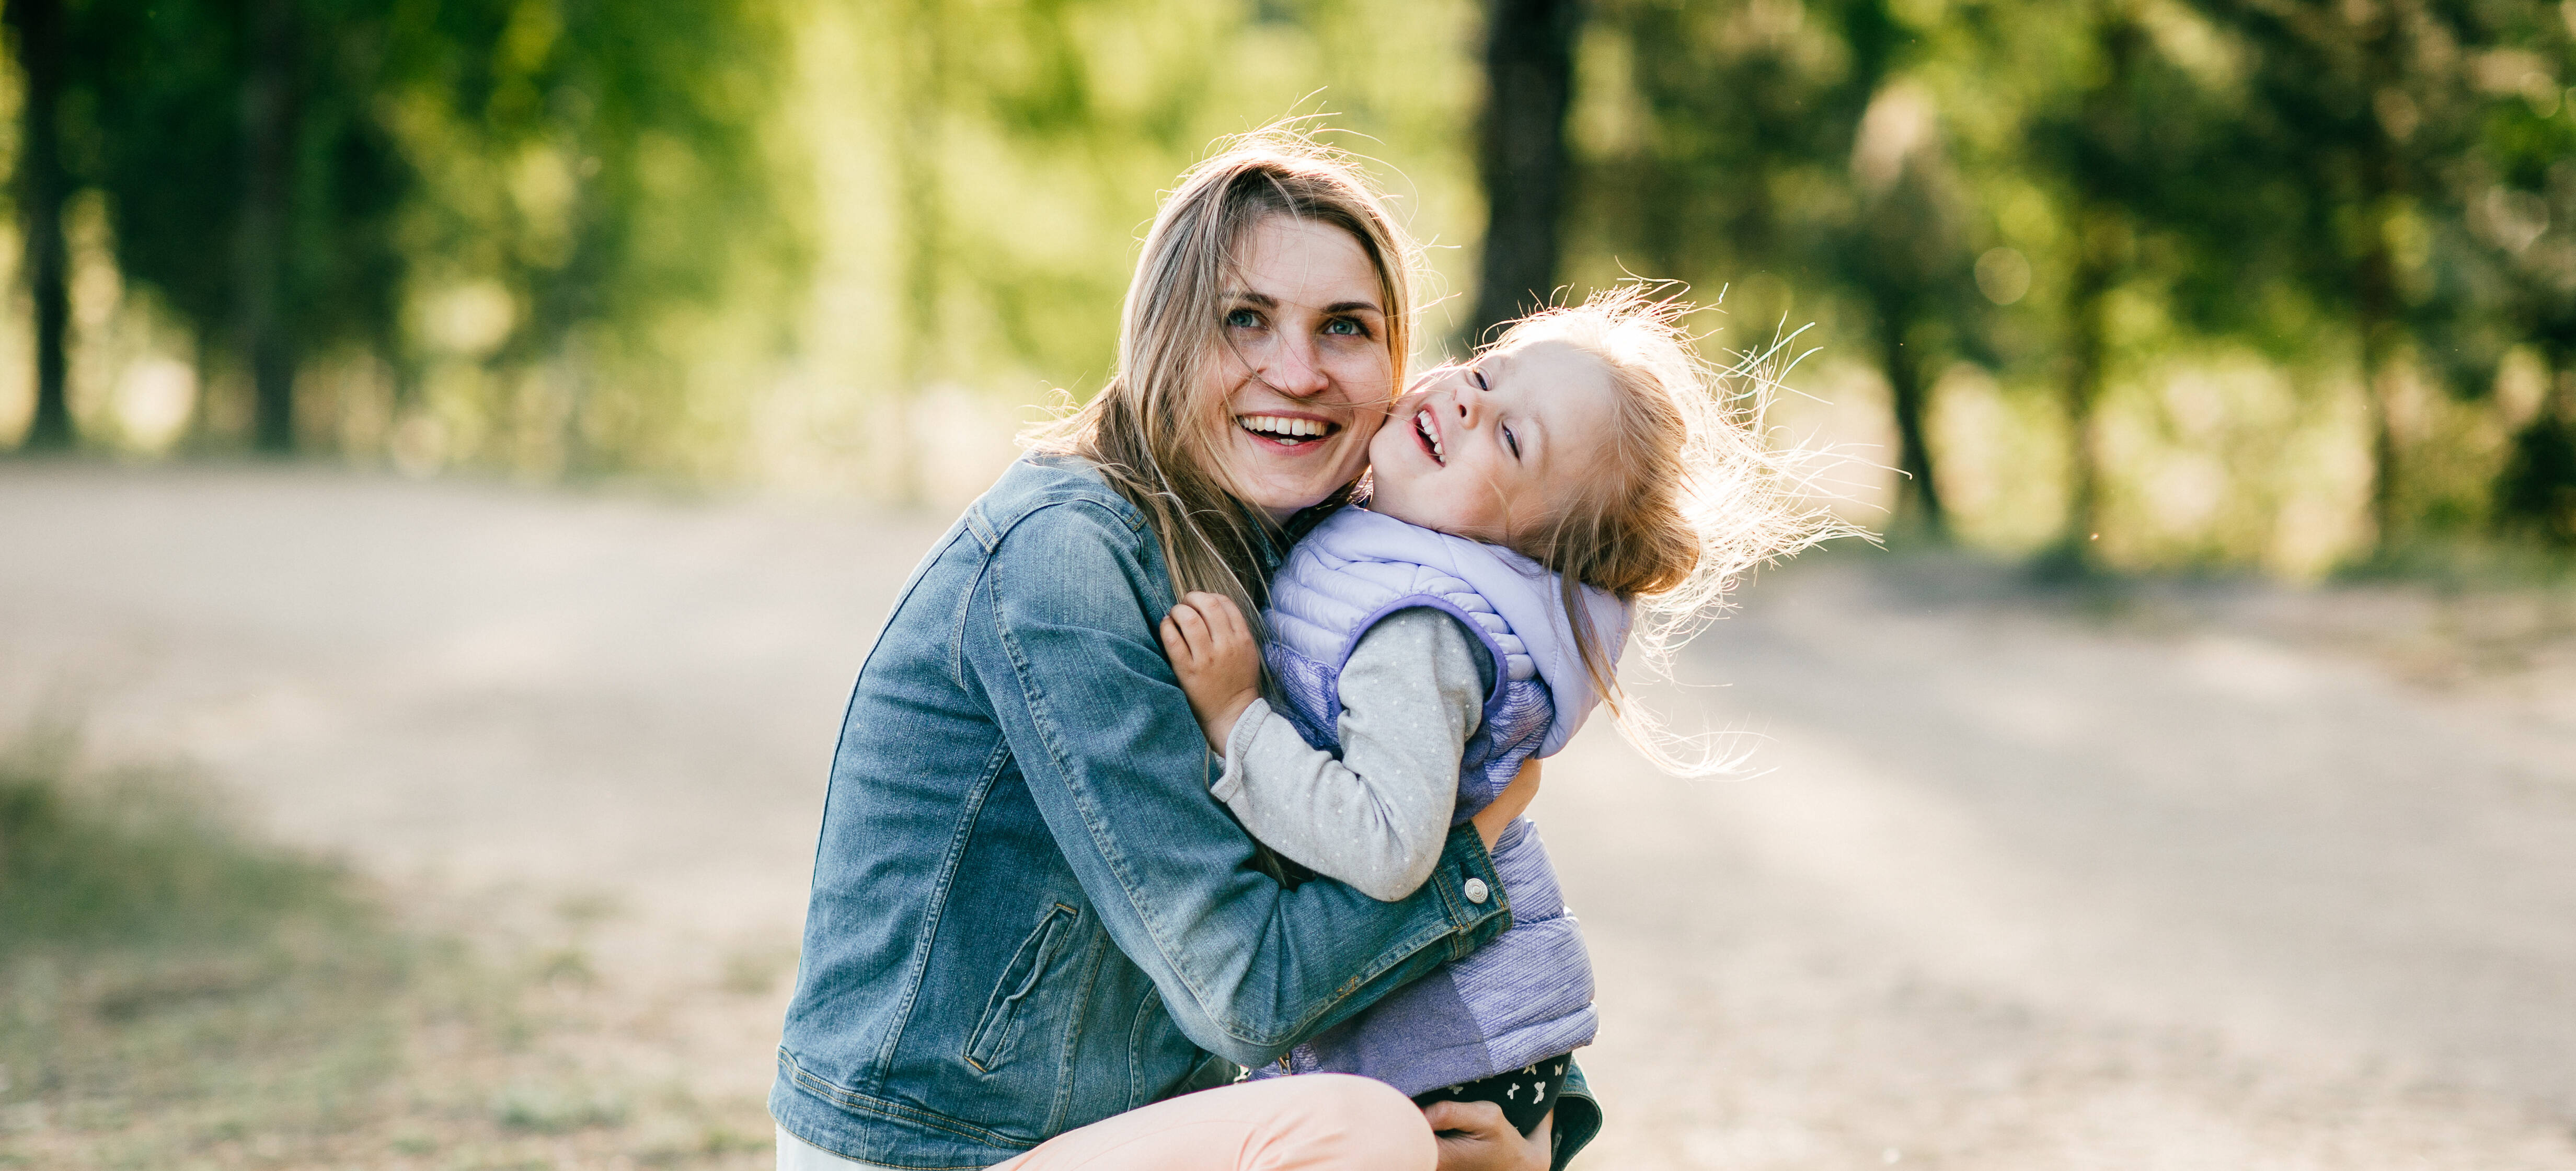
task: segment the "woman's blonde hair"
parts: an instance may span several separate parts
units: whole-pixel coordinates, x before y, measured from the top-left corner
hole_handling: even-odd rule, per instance
[[[1576,491],[1509,543],[1561,577],[1561,601],[1587,674],[1631,741],[1668,770],[1693,776],[1732,771],[1741,757],[1711,752],[1694,762],[1680,759],[1646,714],[1623,703],[1615,667],[1618,649],[1590,626],[1578,590],[1588,584],[1636,605],[1635,636],[1651,670],[1668,670],[1671,654],[1728,609],[1730,591],[1757,567],[1835,537],[1867,534],[1835,517],[1816,488],[1816,469],[1831,453],[1770,445],[1763,419],[1778,375],[1783,344],[1743,355],[1723,368],[1701,359],[1681,323],[1691,306],[1663,292],[1669,287],[1639,280],[1594,295],[1577,305],[1545,309],[1511,324],[1487,353],[1547,340],[1566,343],[1597,358],[1607,368],[1617,406],[1604,451],[1589,463]]]
[[[1117,366],[1108,385],[1080,410],[1030,433],[1029,447],[1088,458],[1115,489],[1142,511],[1160,544],[1176,594],[1200,589],[1230,596],[1255,624],[1267,593],[1259,549],[1270,519],[1234,498],[1217,463],[1215,442],[1231,424],[1224,398],[1198,393],[1223,337],[1219,326],[1244,242],[1253,226],[1278,214],[1340,227],[1358,243],[1377,275],[1393,377],[1390,390],[1402,387],[1412,338],[1414,282],[1422,262],[1419,249],[1388,212],[1385,199],[1349,157],[1283,124],[1227,141],[1222,152],[1192,168],[1161,207],[1150,229],[1123,307]],[[1348,486],[1324,504],[1347,500]]]

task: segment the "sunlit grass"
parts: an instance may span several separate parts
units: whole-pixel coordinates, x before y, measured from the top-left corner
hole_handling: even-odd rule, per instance
[[[0,747],[0,1167],[93,1168],[375,1166],[434,1168],[759,1165],[766,1150],[766,1122],[755,1103],[703,1104],[677,1088],[628,1084],[584,1073],[552,1035],[569,1027],[543,1004],[561,982],[560,963],[480,958],[461,940],[408,927],[381,891],[340,863],[260,841],[222,814],[203,783],[182,770],[85,767],[71,731],[50,725]]]
[[[83,771],[72,733],[56,726],[29,732],[0,756],[0,1064],[7,1072],[0,1098],[12,1131],[97,1135],[111,1164],[134,1153],[121,1138],[145,1137],[203,1149],[247,1138],[321,1135],[350,1128],[400,1061],[400,1003],[419,958],[353,876],[331,862],[250,843],[173,770]]]
[[[2560,549],[2536,542],[2516,543],[2438,535],[2406,537],[2388,544],[2373,557],[2350,566],[2339,576],[2342,581],[2420,584],[2446,594],[2539,591],[2545,593],[2576,594],[2576,549]]]

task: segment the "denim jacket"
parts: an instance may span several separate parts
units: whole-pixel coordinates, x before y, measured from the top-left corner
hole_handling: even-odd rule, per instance
[[[1329,879],[1285,885],[1256,865],[1256,845],[1208,793],[1212,759],[1159,645],[1154,625],[1174,597],[1158,548],[1140,513],[1078,460],[1032,456],[1019,462],[951,528],[914,573],[858,676],[831,772],[795,991],[788,1011],[769,1108],[782,1127],[813,1145],[863,1163],[922,1171],[989,1167],[1061,1132],[1181,1093],[1224,1083],[1498,934],[1510,923],[1508,895],[1471,826],[1453,831],[1432,879],[1407,900],[1384,904]],[[1598,1115],[1579,1110],[1559,1150],[1581,1145]]]

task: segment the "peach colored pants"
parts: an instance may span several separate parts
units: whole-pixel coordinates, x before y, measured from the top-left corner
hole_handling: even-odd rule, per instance
[[[1420,1107],[1382,1082],[1350,1075],[1318,1074],[1241,1083],[1166,1100],[1062,1134],[992,1171],[1302,1171],[1320,1169],[1363,1171],[1434,1171],[1438,1148]]]
[[[1438,1146],[1420,1109],[1392,1086],[1352,1075],[1317,1074],[1242,1083],[1183,1096],[1130,1111],[1059,1136],[991,1171],[1392,1171],[1435,1171]],[[780,1131],[781,1170],[864,1167],[806,1145]]]

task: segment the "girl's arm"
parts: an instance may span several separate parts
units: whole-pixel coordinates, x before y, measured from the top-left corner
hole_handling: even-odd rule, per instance
[[[1399,900],[1420,887],[1436,865],[1455,808],[1460,758],[1478,723],[1487,686],[1474,643],[1452,617],[1430,608],[1401,611],[1371,627],[1356,646],[1341,673],[1340,756],[1310,747],[1291,723],[1245,688],[1258,678],[1258,650],[1232,604],[1212,595],[1194,595],[1165,623],[1164,638],[1204,729],[1226,757],[1225,773],[1211,790],[1255,835],[1281,854],[1383,901]]]
[[[1170,1014],[1192,1041],[1241,1065],[1260,1065],[1448,959],[1461,957],[1509,925],[1500,880],[1476,832],[1451,832],[1431,882],[1402,903],[1377,902],[1339,883],[1307,883],[1290,890],[1253,869],[1254,843],[1206,793],[1205,752],[1152,626],[1169,589],[1140,526],[1105,503],[1078,500],[1049,503],[998,526],[970,511],[967,532],[990,552],[956,619],[959,640],[950,666],[998,723],[1009,751],[990,767],[1017,773],[1110,937],[1155,983]]]

